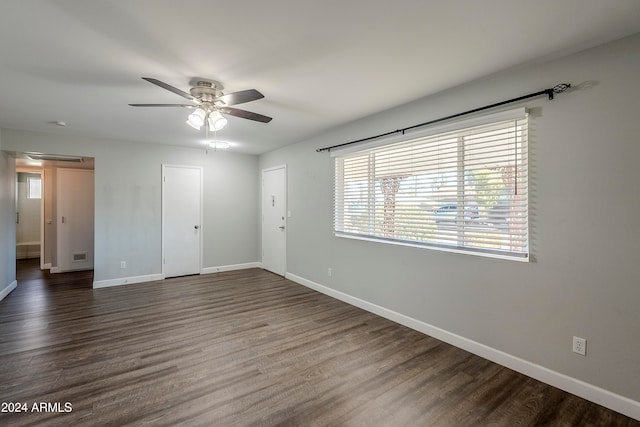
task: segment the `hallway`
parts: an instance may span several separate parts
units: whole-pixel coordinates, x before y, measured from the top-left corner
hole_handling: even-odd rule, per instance
[[[65,289],[67,290],[92,288],[93,274],[93,270],[54,274],[49,273],[49,270],[42,270],[39,268],[40,262],[39,258],[34,258],[30,259],[16,260],[16,278],[19,284],[18,288],[12,294],[27,292],[31,293],[39,291],[44,292],[54,289],[58,290]]]

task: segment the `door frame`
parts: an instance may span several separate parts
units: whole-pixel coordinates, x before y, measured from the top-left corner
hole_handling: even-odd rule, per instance
[[[262,169],[261,174],[260,197],[260,214],[261,222],[260,220],[261,236],[261,264],[263,263],[264,257],[264,247],[265,243],[264,234],[265,233],[264,226],[264,180],[265,173],[280,169],[284,169],[284,214],[285,218],[284,241],[284,251],[283,255],[284,276],[287,272],[287,246],[288,224],[289,215],[288,206],[288,173],[287,164]]]
[[[170,164],[163,164],[161,166],[161,248],[161,257],[160,261],[161,265],[161,274],[164,280],[165,276],[165,239],[166,235],[165,230],[166,223],[165,212],[165,204],[166,200],[165,189],[165,174],[166,168],[179,168],[198,169],[200,172],[200,210],[199,214],[200,218],[200,229],[198,234],[199,242],[198,249],[199,253],[198,260],[198,274],[202,274],[203,256],[203,236],[204,230],[203,221],[204,217],[203,213],[204,197],[203,199],[204,168],[201,166],[188,165]]]
[[[51,263],[45,263],[45,225],[46,221],[45,216],[45,174],[44,169],[40,169],[41,185],[40,222],[40,269],[42,270],[51,268]],[[94,176],[94,210],[95,208],[95,174]],[[94,213],[94,231],[95,229],[95,211]],[[95,240],[94,242],[94,254],[95,252]],[[95,255],[94,257],[94,267],[95,265]]]

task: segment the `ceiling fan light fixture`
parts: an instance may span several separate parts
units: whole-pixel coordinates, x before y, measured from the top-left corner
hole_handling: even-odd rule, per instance
[[[227,119],[219,112],[217,111],[213,111],[215,112],[210,113],[208,119],[209,128],[212,130],[216,131],[220,130],[225,127],[227,123]]]
[[[197,126],[193,124],[192,124],[188,119],[185,123],[197,130],[200,130],[200,126]]]
[[[206,115],[205,111],[203,109],[197,108],[193,113],[188,116],[188,120],[185,122],[199,131],[200,128],[204,123]]]

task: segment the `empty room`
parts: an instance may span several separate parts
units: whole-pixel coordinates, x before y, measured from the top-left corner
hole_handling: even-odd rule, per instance
[[[640,426],[640,196],[639,185],[640,4],[637,0],[337,1],[264,1],[146,0],[89,2],[82,0],[5,0],[0,3],[0,426],[188,425],[245,426]]]

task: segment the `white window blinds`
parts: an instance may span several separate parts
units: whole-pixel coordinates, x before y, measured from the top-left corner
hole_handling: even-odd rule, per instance
[[[524,108],[509,112],[458,123],[454,126],[427,129],[418,136],[404,136],[405,141],[354,151],[352,146],[347,153],[337,153],[335,163],[334,228],[336,235],[423,246],[439,249],[524,259],[528,258],[528,193],[527,120]]]

